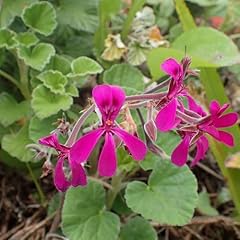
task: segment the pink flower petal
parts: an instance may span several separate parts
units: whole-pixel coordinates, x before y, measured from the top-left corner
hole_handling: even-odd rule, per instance
[[[66,180],[66,178],[64,173],[63,168],[65,157],[62,157],[58,159],[54,172],[54,183],[56,187],[59,191],[65,192],[70,185],[70,182]]]
[[[220,141],[226,145],[230,147],[233,147],[234,145],[234,139],[232,135],[232,134],[229,133],[224,131],[219,131],[219,139],[216,139]]]
[[[189,149],[191,137],[188,135],[186,135],[178,146],[176,147],[171,156],[171,159],[174,164],[178,166],[182,166],[186,163]]]
[[[200,126],[199,128],[213,137],[217,139],[219,139],[219,131],[213,126],[206,126],[202,127]]]
[[[87,179],[85,171],[81,164],[80,164],[73,162],[69,165],[71,166],[72,178],[71,185],[74,187],[76,187],[80,185],[81,186],[85,186],[87,183]]]
[[[165,106],[160,110],[157,116],[155,121],[157,128],[161,131],[168,131],[172,129],[174,127],[175,123],[177,106],[177,100],[175,99],[173,99]]]
[[[221,107],[219,103],[217,102],[219,101],[214,100],[212,102],[211,100],[210,107],[210,111],[211,115],[216,115],[219,111]]]
[[[201,159],[203,159],[208,149],[209,145],[207,138],[205,136],[201,136],[203,137],[200,137],[196,144],[197,146],[197,151],[194,159],[191,163],[191,167],[192,167],[198,163]]]
[[[113,137],[111,134],[112,133],[107,133],[106,132],[104,145],[101,152],[98,163],[98,171],[101,177],[102,176],[110,177],[114,175],[116,171],[117,163],[115,147],[115,145]]]
[[[46,146],[51,147],[59,151],[63,152],[67,152],[69,149],[69,148],[65,146],[60,144],[58,140],[57,134],[55,133],[54,133],[50,135],[42,138],[40,140],[39,138],[39,143]]]
[[[135,160],[142,160],[144,159],[147,152],[147,148],[144,142],[142,141],[138,138],[132,135],[120,128],[114,128],[113,132],[120,138],[121,138],[123,142],[124,142],[132,156]]]
[[[206,113],[200,105],[198,104],[197,103],[191,96],[188,95],[186,96],[188,101],[188,105],[190,110],[195,112],[201,116],[206,116]]]
[[[178,80],[183,74],[183,70],[181,64],[178,63],[175,59],[171,58],[170,58],[166,60],[161,64],[161,69],[166,73],[176,80]]]
[[[233,125],[237,122],[238,118],[238,114],[236,113],[228,113],[226,114],[221,117],[217,118],[214,122],[214,126],[218,128],[228,127]]]
[[[104,131],[102,128],[101,128],[94,130],[81,137],[70,149],[69,155],[70,157],[71,162],[80,163],[81,163],[87,160],[91,153],[93,149],[102,135],[103,135]]]
[[[96,104],[98,107],[102,115],[104,121],[108,119],[114,121],[118,114],[125,100],[125,95],[124,90],[117,86],[105,85],[99,85],[93,88],[92,94]]]

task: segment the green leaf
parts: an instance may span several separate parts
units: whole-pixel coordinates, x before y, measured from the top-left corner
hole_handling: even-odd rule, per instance
[[[39,40],[34,33],[30,32],[26,32],[22,33],[19,33],[19,34],[15,36],[15,38],[18,43],[18,44],[22,45],[26,47],[30,47],[38,43]]]
[[[0,26],[2,27],[6,27],[10,25],[13,21],[16,16],[20,16],[21,15],[24,8],[29,5],[37,1],[38,0],[5,0],[7,1],[2,1],[2,4],[0,14]]]
[[[139,92],[143,91],[144,87],[143,76],[141,72],[136,68],[128,64],[124,63],[122,64],[116,64],[111,67],[111,68],[104,72],[103,79],[103,81],[108,83],[109,84],[118,85],[124,88],[125,89],[127,94],[135,94]]]
[[[64,233],[69,239],[74,240],[84,240],[88,239],[97,240],[117,240],[120,227],[120,222],[118,216],[108,211],[104,210],[105,195],[103,187],[100,184],[90,181],[86,187],[82,188],[70,188],[67,192],[64,203],[62,214],[62,228]]]
[[[203,190],[199,195],[197,207],[198,211],[205,215],[210,216],[216,216],[218,215],[218,211],[214,208],[211,205],[208,193],[207,194],[206,190]]]
[[[66,93],[71,96],[74,97],[78,97],[79,95],[78,89],[75,85],[71,84],[71,85],[66,86]]]
[[[23,59],[26,64],[37,70],[41,71],[50,60],[51,57],[55,54],[55,50],[53,46],[51,44],[43,43],[39,43],[32,49],[24,47],[19,48],[18,50],[18,54],[21,59]]]
[[[73,0],[59,0],[58,3],[59,3],[59,7],[57,13],[57,18],[59,23],[61,24],[68,25],[78,30],[81,30],[89,32],[94,33],[97,27],[98,21],[97,13],[97,9],[99,1],[97,0],[77,0],[79,1]]]
[[[216,30],[212,28],[204,27],[200,27],[186,32],[181,35],[173,42],[172,47],[173,48],[180,50],[184,52],[186,48],[188,56],[196,57],[220,67],[227,66],[239,63],[240,59],[240,55],[237,47],[230,38],[223,33]]]
[[[171,48],[165,48],[159,47],[161,48],[157,48],[150,51],[147,58],[147,63],[150,70],[152,76],[154,80],[156,80],[161,77],[165,75],[166,74],[162,71],[160,66],[163,61],[170,57],[172,57],[178,60],[179,62],[185,55],[185,53],[179,50],[178,50]],[[191,63],[191,67],[193,68],[200,67],[213,67],[217,66],[215,64],[211,64],[199,58],[190,56],[192,61]]]
[[[28,130],[28,124],[25,125],[25,126],[21,128],[19,132],[5,135],[2,140],[2,148],[7,152],[13,157],[15,157],[22,161],[27,162],[33,159],[33,154],[30,150],[26,148],[26,145],[30,144],[33,142],[29,139]]]
[[[139,216],[129,220],[122,228],[120,234],[120,240],[156,240],[158,239],[157,234],[153,227],[152,227],[148,221],[143,218]]]
[[[37,117],[41,119],[46,118],[57,113],[61,110],[65,111],[69,109],[73,102],[72,97],[65,95],[55,94],[53,93],[48,89],[42,85],[40,85],[34,89],[32,95],[32,107],[35,112],[37,116]]]
[[[227,66],[235,64],[240,61],[240,55],[236,46],[227,36],[220,32],[211,28],[204,27],[200,27],[186,32],[181,35],[175,40],[170,48],[159,48],[151,50],[147,58],[147,62],[150,69],[151,74],[155,80],[164,75],[164,74],[161,70],[160,65],[166,58],[173,57],[180,61],[185,55],[185,47],[188,55],[192,61],[191,68],[202,67],[220,67]]]
[[[22,18],[25,24],[33,30],[37,32],[46,36],[50,35],[53,32],[57,25],[56,18],[56,14],[55,10],[52,5],[48,2],[44,1],[40,2],[34,3],[30,6],[25,8],[23,14],[22,13]]]
[[[10,125],[24,117],[29,113],[29,103],[25,101],[20,103],[17,103],[17,102],[12,96],[7,93],[4,92],[0,94],[0,123],[5,127],[9,126]]]
[[[133,43],[129,46],[129,50],[127,56],[127,60],[130,64],[135,66],[140,65],[144,62],[146,61],[146,56],[149,50],[148,49],[141,46],[141,45],[137,43]]]
[[[17,44],[16,40],[14,39],[15,35],[15,32],[12,31],[8,29],[0,29],[0,48],[5,48],[9,49],[14,48]]]
[[[134,181],[128,184],[125,197],[128,205],[133,211],[140,214],[147,219],[150,219],[158,222],[162,224],[177,225],[183,225],[189,222],[193,215],[197,202],[197,180],[187,166],[182,167],[180,168],[175,166],[168,161],[161,161],[154,169],[149,178],[148,185],[139,181]]]
[[[49,135],[51,131],[53,131],[56,127],[57,126],[53,124],[57,122],[58,116],[55,115],[44,119],[39,119],[39,118],[35,116],[32,118],[31,118],[29,126],[29,136],[32,141],[37,143],[40,138],[45,136]]]
[[[69,74],[70,77],[83,76],[90,74],[95,74],[100,73],[104,70],[103,69],[97,62],[90,58],[86,57],[80,57],[78,58],[73,60],[71,65],[72,73]]]
[[[71,72],[71,64],[69,60],[63,56],[56,54],[56,55],[52,57],[49,63],[45,66],[45,70],[56,70],[62,72],[62,74],[66,75]]]
[[[52,70],[49,70],[42,73],[37,76],[43,83],[44,86],[50,89],[51,92],[57,94],[64,94],[65,92],[65,87],[68,81],[67,79],[61,72]]]

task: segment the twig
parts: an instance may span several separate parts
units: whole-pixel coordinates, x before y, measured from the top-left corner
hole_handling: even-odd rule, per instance
[[[61,194],[60,199],[60,206],[56,213],[56,214],[53,220],[52,224],[50,228],[49,233],[54,233],[58,227],[60,223],[61,219],[61,215],[64,202],[65,197],[65,193],[59,193]]]
[[[200,240],[204,240],[201,236],[192,229],[190,227],[186,226],[183,228],[188,231],[191,235],[195,236],[196,238]]]
[[[42,227],[48,222],[54,218],[56,214],[56,212],[46,218],[45,219],[34,226],[30,226],[30,228],[26,234],[21,238],[21,240],[25,240],[33,233]],[[9,239],[12,240],[10,239],[14,240],[14,238]]]
[[[6,233],[0,237],[0,240],[5,240],[9,239],[9,237],[15,233],[24,226],[24,222],[22,222],[22,223],[15,227],[10,230]]]
[[[197,164],[198,168],[199,167],[203,170],[215,177],[222,181],[224,181],[224,178],[220,175],[215,172],[210,168],[203,164],[199,162]]]
[[[111,190],[112,188],[112,186],[108,183],[104,181],[101,179],[96,178],[91,176],[88,176],[88,180],[89,179],[98,183],[99,183],[105,187]]]

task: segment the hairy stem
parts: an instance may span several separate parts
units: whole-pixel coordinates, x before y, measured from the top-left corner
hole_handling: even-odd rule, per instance
[[[121,189],[121,187],[122,181],[125,175],[123,173],[119,173],[118,175],[112,177],[111,186],[112,184],[112,189],[108,191],[107,196],[106,205],[108,210],[110,210],[111,209],[115,199],[116,199],[117,195]]]
[[[2,70],[0,70],[0,75],[4,77],[4,78],[8,80],[12,83],[18,88],[20,89],[20,83],[13,77],[4,71]]]
[[[27,161],[26,165],[27,167],[31,177],[34,183],[38,193],[40,200],[41,205],[44,205],[46,200],[45,196],[39,183],[36,177],[33,172],[31,167],[29,163]]]
[[[79,118],[75,125],[74,126],[72,131],[68,139],[65,144],[67,146],[72,146],[72,145],[75,141],[82,126],[85,121],[94,110],[95,109],[95,105],[94,104],[92,105],[85,111],[84,112]]]

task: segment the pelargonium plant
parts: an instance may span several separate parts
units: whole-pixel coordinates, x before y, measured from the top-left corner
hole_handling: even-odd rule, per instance
[[[124,91],[120,86],[116,86],[104,84],[95,86],[92,91],[92,103],[79,118],[73,127],[66,144],[60,144],[58,138],[61,133],[58,129],[52,132],[51,135],[41,138],[38,143],[53,148],[58,152],[58,157],[54,173],[54,181],[56,188],[60,191],[65,191],[71,186],[75,187],[80,186],[84,187],[87,183],[87,172],[85,168],[91,154],[98,144],[100,148],[97,158],[97,166],[98,172],[101,177],[112,177],[116,174],[117,168],[117,162],[116,149],[122,146],[134,160],[143,162],[148,150],[162,157],[166,155],[160,146],[156,146],[156,129],[161,132],[174,131],[179,134],[182,140],[173,151],[170,158],[173,164],[180,167],[187,163],[189,152],[196,147],[196,152],[190,165],[193,166],[203,159],[209,147],[208,136],[212,137],[216,140],[230,147],[234,146],[234,140],[231,134],[220,129],[232,126],[238,121],[238,114],[233,112],[225,113],[230,104],[221,105],[214,99],[210,104],[210,111],[208,114],[191,96],[188,91],[185,81],[187,77],[196,73],[189,68],[190,64],[190,59],[186,56],[180,63],[176,60],[172,58],[167,59],[161,64],[161,68],[170,78],[149,90],[138,95],[126,96]],[[139,109],[146,109],[148,113],[148,119],[142,121],[145,135],[145,140],[141,139],[137,131],[131,133],[121,125],[119,121],[121,112],[127,109],[137,109],[141,119],[142,115]],[[77,139],[82,126],[87,119],[95,111],[97,118],[96,123],[92,125],[90,130]],[[67,168],[71,171],[66,172],[64,161],[68,162]]]

